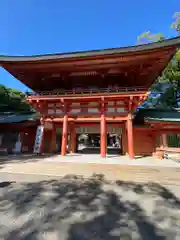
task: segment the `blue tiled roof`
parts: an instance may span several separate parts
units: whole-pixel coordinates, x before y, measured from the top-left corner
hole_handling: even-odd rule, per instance
[[[17,123],[29,121],[35,121],[39,119],[38,115],[36,114],[4,114],[0,115],[0,124],[5,123]]]
[[[140,109],[137,113],[135,117],[134,122],[138,124],[143,124],[144,122],[148,122],[152,121],[157,122],[180,122],[180,109],[165,110],[155,109]]]

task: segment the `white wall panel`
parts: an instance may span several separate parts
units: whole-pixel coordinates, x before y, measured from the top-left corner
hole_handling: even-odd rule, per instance
[[[88,108],[88,113],[99,113],[99,109],[95,108]]]
[[[48,109],[48,114],[54,114],[55,113],[54,109]]]
[[[119,108],[118,106],[117,111],[119,113],[127,112],[127,110],[125,108],[121,107]]]
[[[113,107],[108,107],[106,111],[106,113],[110,114],[108,113],[114,113],[115,112],[115,108]]]
[[[77,114],[81,113],[81,109],[72,109],[68,112],[71,114]]]
[[[56,109],[56,114],[63,114],[63,113],[62,109]]]

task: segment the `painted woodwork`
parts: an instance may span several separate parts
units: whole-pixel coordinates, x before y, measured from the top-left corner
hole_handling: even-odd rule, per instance
[[[62,138],[61,153],[61,154],[63,157],[66,153],[67,142],[68,132],[68,116],[66,112],[63,119],[63,125]]]
[[[128,151],[130,159],[134,159],[134,148],[133,133],[132,119],[131,115],[130,115],[127,120],[127,133],[128,147]]]
[[[82,102],[76,103],[72,103],[74,102],[70,103],[67,112],[69,117],[73,116],[71,117],[82,116],[87,116],[91,117],[96,116],[100,116],[100,103],[96,102],[88,102],[80,103]],[[105,116],[115,116],[126,115],[128,111],[127,110],[126,103],[125,105],[124,101],[110,101],[112,102],[107,102],[105,106]],[[47,103],[46,111],[41,113],[47,115],[56,117],[57,116],[62,116],[63,118],[64,112],[62,106],[55,104],[57,103],[51,104],[49,104]]]
[[[152,83],[163,70],[176,51],[177,47],[177,40],[169,40],[166,42],[162,42],[150,45],[132,47],[128,48],[109,49],[100,51],[96,51],[45,56],[11,58],[2,60],[0,59],[0,64],[18,79],[24,83],[36,92],[33,96],[29,96],[28,100],[41,115],[41,123],[47,133],[51,135],[51,142],[50,147],[52,152],[54,150],[55,140],[55,128],[61,127],[62,137],[61,155],[65,155],[68,135],[70,132],[70,139],[71,151],[75,150],[75,136],[79,129],[84,132],[84,128],[94,129],[98,126],[101,137],[101,156],[106,157],[106,138],[107,132],[117,131],[115,133],[122,133],[122,141],[124,145],[126,141],[130,158],[134,158],[134,135],[132,123],[132,115],[136,108],[148,97],[148,90]],[[162,132],[169,128],[169,125],[163,126],[157,126]],[[176,125],[171,131],[178,129]],[[117,130],[113,130],[113,124]]]
[[[107,149],[107,132],[106,125],[105,110],[106,104],[105,104],[103,99],[102,98],[101,107],[101,114],[100,129],[100,151],[101,157],[106,157]]]
[[[147,89],[148,89],[154,80],[165,67],[175,53],[178,44],[172,41],[172,45],[166,45],[162,42],[158,43],[161,47],[154,45],[152,47],[144,46],[144,50],[139,51],[138,45],[132,52],[127,49],[129,48],[123,49],[123,54],[120,49],[97,51],[91,52],[66,54],[62,57],[58,55],[50,56],[29,57],[20,57],[16,60],[12,57],[6,60],[0,61],[0,64],[14,76],[32,89],[37,90],[43,90],[48,87],[50,90],[69,85],[73,78],[77,83],[81,78],[83,83],[89,76],[94,78],[97,76],[99,80],[97,83],[103,81],[105,82],[107,78],[111,79],[115,75],[121,79],[120,83],[123,85],[128,85],[132,86],[133,84],[138,86],[142,85],[146,85]],[[76,56],[82,54],[81,58]],[[114,54],[109,54],[112,50]],[[46,61],[42,61],[45,57]],[[45,80],[47,84],[43,84]],[[26,61],[22,60],[26,58]],[[53,80],[53,86],[51,85]],[[110,85],[111,81],[109,81]]]

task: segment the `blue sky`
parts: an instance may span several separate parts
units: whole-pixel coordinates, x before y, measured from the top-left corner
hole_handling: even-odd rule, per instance
[[[173,20],[172,17],[173,13],[180,10],[179,0],[150,0],[148,1],[142,0],[77,0],[5,0],[0,0],[0,55],[27,55],[52,53],[92,49],[96,49],[135,45],[137,36],[143,32],[149,30],[153,32],[164,32],[168,38],[175,36],[175,32],[169,27]],[[0,83],[9,87],[13,87],[23,91],[28,89],[4,70],[0,68]]]

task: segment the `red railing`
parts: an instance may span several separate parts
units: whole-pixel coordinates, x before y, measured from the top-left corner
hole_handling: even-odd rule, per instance
[[[107,94],[112,93],[110,94],[116,93],[123,94],[127,92],[146,92],[147,90],[147,88],[141,87],[128,87],[124,88],[120,87],[115,87],[117,88],[104,88],[94,89],[96,88],[88,89],[80,89],[64,90],[62,89],[50,91],[40,91],[36,92],[28,93],[29,96],[49,96],[74,95],[84,95],[101,94]]]

